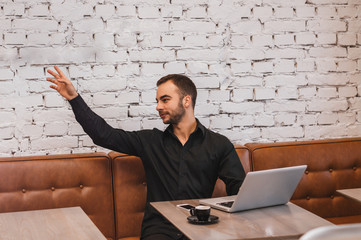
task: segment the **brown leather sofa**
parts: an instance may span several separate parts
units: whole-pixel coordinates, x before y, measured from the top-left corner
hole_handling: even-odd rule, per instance
[[[5,212],[80,206],[108,239],[134,240],[139,238],[146,197],[146,184],[142,161],[138,157],[112,152],[108,154],[102,153],[72,154],[40,156],[0,158],[0,212]],[[335,189],[361,187],[361,138],[301,142],[279,143],[250,143],[245,146],[235,146],[237,152],[246,172],[257,170],[304,164],[308,165],[307,170],[293,197],[292,202],[337,224],[342,223],[361,222],[361,204],[337,194]],[[225,196],[225,187],[222,181],[218,181],[215,187],[213,196]]]

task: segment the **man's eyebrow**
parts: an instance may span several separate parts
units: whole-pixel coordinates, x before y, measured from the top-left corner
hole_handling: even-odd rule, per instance
[[[171,98],[171,96],[169,95],[163,95],[158,99]]]

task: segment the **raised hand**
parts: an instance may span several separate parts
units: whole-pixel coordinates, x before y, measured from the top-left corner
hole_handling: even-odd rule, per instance
[[[49,69],[49,70],[46,71],[54,77],[55,78],[46,78],[46,80],[54,84],[49,86],[59,92],[59,94],[68,100],[72,100],[74,98],[78,96],[78,94],[75,88],[71,82],[57,66],[54,66],[54,70],[55,69],[57,73],[56,73]]]

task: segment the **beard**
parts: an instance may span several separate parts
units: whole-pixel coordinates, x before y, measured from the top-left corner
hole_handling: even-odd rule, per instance
[[[173,113],[165,112],[169,115],[169,119],[163,121],[164,124],[178,124],[181,120],[185,114],[185,109],[182,104],[181,102],[180,102],[177,108]]]

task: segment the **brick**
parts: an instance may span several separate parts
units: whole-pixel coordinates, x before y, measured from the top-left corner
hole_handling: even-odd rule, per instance
[[[12,156],[12,154],[18,152],[19,148],[19,143],[17,139],[13,138],[11,139],[2,140],[0,146],[0,155],[7,156]],[[8,154],[3,154],[6,153]]]
[[[199,19],[206,18],[207,16],[207,14],[206,7],[202,6],[194,6],[196,7],[192,7],[186,11],[186,17],[188,18],[195,19]]]
[[[248,18],[251,16],[251,12],[249,7],[233,4],[224,4],[220,5],[212,5],[208,6],[207,10],[208,16],[209,17],[216,22],[220,22],[218,21],[225,22],[236,23],[238,19],[244,18]]]
[[[117,19],[111,19],[107,21],[107,30],[111,32],[116,32],[120,30],[118,29],[122,29],[124,32],[128,32],[132,33],[133,32],[146,33],[152,30],[152,32],[165,32],[169,31],[169,23],[166,21],[151,19],[140,19],[136,21],[129,19],[124,19],[124,21],[120,21]],[[98,30],[101,31],[103,30]]]
[[[102,51],[100,50],[96,52],[96,60],[100,62],[105,63],[111,64],[118,63],[126,62],[128,60],[128,56],[127,52],[122,50],[114,51]]]
[[[76,22],[73,25],[74,30],[79,31],[77,32],[89,33],[89,32],[93,33],[98,32],[102,32],[104,28],[104,24],[102,20],[94,18],[95,19],[83,19]]]
[[[119,5],[117,6],[116,7],[116,12],[117,16],[124,17],[135,17],[136,15],[136,7],[133,5]]]
[[[184,44],[187,46],[192,46],[197,47],[204,46],[207,41],[207,38],[205,34],[199,34],[195,35],[192,35],[186,36],[184,40]]]
[[[220,113],[219,106],[219,105],[208,103],[199,103],[195,109],[195,115],[198,116],[205,116],[209,118],[210,115],[218,115]]]
[[[268,19],[270,19],[273,15],[273,11],[272,7],[254,7],[253,10],[253,16],[258,19],[259,19],[263,22],[264,22]]]
[[[257,73],[262,73],[273,72],[273,62],[271,61],[263,61],[261,62],[254,62],[253,65],[253,71]]]
[[[35,4],[37,5],[32,5],[28,10],[28,12],[30,16],[41,17],[45,17],[49,15],[49,6],[46,4]]]
[[[340,60],[337,64],[337,71],[340,72],[353,72],[357,70],[357,61],[353,60]]]
[[[274,72],[279,73],[290,73],[295,72],[295,64],[294,60],[286,60],[283,59],[276,61],[274,67]]]
[[[295,36],[292,34],[284,34],[280,35],[275,35],[274,38],[275,45],[294,45],[295,41]]]
[[[126,131],[136,131],[141,129],[141,120],[137,118],[129,118],[131,119],[120,120],[118,123],[118,127]]]
[[[134,117],[157,116],[157,113],[155,109],[155,106],[133,106],[132,104],[129,108],[129,115],[130,117]]]
[[[101,32],[103,33],[95,33],[94,36],[94,43],[95,47],[103,49],[110,49],[112,50],[115,46],[115,37],[113,33],[105,33]]]
[[[204,76],[202,77],[192,77],[192,79],[195,84],[198,90],[199,89],[214,89],[214,88],[218,89],[220,85],[220,81],[219,77],[209,76]]]
[[[18,70],[18,74],[20,78],[25,79],[44,79],[45,77],[45,71],[44,67],[28,66],[26,67],[20,67]],[[47,76],[47,77],[51,77],[48,73]],[[53,71],[55,70],[53,69],[52,69]]]
[[[317,9],[317,16],[323,19],[329,19],[333,18],[337,16],[336,8],[332,6],[318,6]]]
[[[44,129],[43,125],[27,124],[24,125],[19,128],[19,130],[20,134],[24,137],[30,137],[30,139],[35,139],[39,138],[43,135]]]
[[[0,133],[1,139],[12,139],[14,136],[14,131],[15,133],[14,129],[16,128],[12,127],[6,127],[4,128],[0,128]]]
[[[172,21],[170,25],[170,29],[171,31],[180,32],[197,32],[195,33],[201,32],[199,33],[206,32],[214,32],[216,29],[216,27],[214,23],[213,22],[193,21]]]
[[[11,112],[7,111],[1,111],[0,114],[0,127],[7,127],[16,125],[14,124],[17,118],[16,117],[15,113],[12,110]]]
[[[315,125],[317,122],[317,117],[314,113],[310,114],[298,115],[297,120],[297,124],[305,126],[310,125]]]
[[[222,47],[226,44],[228,43],[224,42],[228,40],[226,39],[224,39],[224,37],[220,35],[210,35],[212,36],[208,36],[208,38],[206,40],[208,46],[211,47]]]
[[[199,103],[207,103],[209,100],[209,90],[205,89],[206,90],[200,89],[198,89],[197,92],[197,97],[196,106]]]
[[[244,62],[232,63],[231,65],[231,69],[234,74],[242,73],[246,73],[250,71],[251,71],[252,66],[250,62],[248,61]]]
[[[29,45],[47,45],[51,42],[51,38],[48,33],[31,33],[33,34],[28,34],[27,39],[28,46]]]
[[[122,92],[117,96],[116,101],[117,103],[124,104],[135,103],[139,103],[140,99],[139,92]],[[154,102],[155,97],[155,93],[153,96],[153,101],[151,102]]]
[[[17,51],[17,49],[15,48],[10,48],[0,47],[0,60],[2,61],[4,60],[8,62],[9,61],[14,60],[18,58]],[[9,66],[8,64],[7,66]]]
[[[165,73],[165,72],[164,68],[163,63],[143,63],[141,67],[141,74],[145,76],[160,75],[164,75]]]
[[[14,76],[14,72],[9,68],[0,68],[0,81],[5,80],[12,80]]]
[[[331,72],[335,72],[337,68],[336,63],[333,59],[324,59],[320,60],[316,60],[316,67],[318,72],[323,73]]]
[[[298,115],[296,114],[280,113],[281,114],[276,114],[274,118],[275,124],[275,125],[284,126],[294,125],[296,123],[296,119]]]
[[[318,33],[317,36],[317,41],[315,41],[319,44],[336,44],[337,39],[337,35],[334,33]]]
[[[243,49],[231,50],[229,53],[229,58],[233,60],[233,59],[238,60],[262,60],[265,58],[265,54],[263,50],[254,48],[252,49]]]
[[[269,21],[265,22],[264,27],[264,32],[267,33],[289,32],[298,32],[305,31],[306,29],[306,22],[302,20],[296,20],[298,21],[292,20],[294,21],[286,20],[280,20],[278,21]]]
[[[271,139],[293,138],[302,138],[304,135],[303,128],[301,127],[291,127],[287,126],[285,127],[274,127],[266,128],[262,129],[262,137],[265,138]]]
[[[83,80],[81,79],[78,80],[78,91],[83,92],[112,92],[124,90],[126,87],[126,79],[123,77],[112,77],[114,78],[109,78],[105,79],[103,78],[97,79],[95,78]]]
[[[278,99],[298,99],[298,89],[294,87],[295,88],[286,87],[282,87],[277,89],[277,94],[276,94]]]
[[[231,79],[232,83],[231,85],[236,88],[242,88],[254,86],[259,86],[263,84],[263,77],[249,76],[243,76],[241,77],[237,76],[232,78]]]
[[[139,7],[138,8],[138,15],[140,19],[149,18],[147,19],[159,18],[160,14],[160,9],[158,7],[148,6],[141,6]]]
[[[233,93],[232,97],[232,101],[235,102],[242,102],[246,100],[252,100],[254,97],[254,90],[251,88],[246,88],[244,89],[235,89],[231,92]]]
[[[182,46],[184,42],[183,39],[183,34],[179,33],[174,33],[176,34],[168,34],[162,35],[161,39],[162,43],[163,46],[170,47],[174,47],[178,46],[178,47]]]
[[[332,138],[336,137],[345,136],[345,131],[344,127],[334,126],[329,126],[325,125],[327,126],[306,126],[305,129],[305,138],[312,139]]]
[[[274,117],[271,115],[264,114],[260,114],[255,117],[255,124],[253,124],[257,127],[262,127],[273,126],[275,122],[274,121]]]
[[[357,94],[357,89],[356,87],[346,86],[344,87],[339,87],[338,90],[339,97],[355,97]]]
[[[300,6],[296,8],[296,16],[302,18],[312,18],[316,15],[315,8],[316,7],[310,6]]]
[[[94,96],[93,101],[94,105],[110,105],[115,103],[115,94],[113,93],[106,93],[108,94],[100,93],[95,93]]]
[[[312,57],[322,57],[320,58],[329,57],[346,57],[347,55],[347,50],[346,48],[338,47],[322,48],[318,47],[314,48],[311,48],[309,51],[309,55]],[[350,56],[350,52],[349,50],[349,54]]]
[[[337,100],[314,100],[307,104],[307,109],[308,111],[321,112],[329,112],[344,111],[348,108],[348,104],[346,100],[339,100],[335,99]]]
[[[212,116],[210,119],[210,128],[215,129],[228,129],[232,127],[232,119],[226,115],[220,115],[218,116]]]
[[[24,45],[26,43],[26,39],[25,34],[24,32],[19,32],[17,33],[5,33],[4,36],[4,42],[5,44],[14,45]]]
[[[292,18],[294,17],[294,12],[293,8],[289,7],[278,7],[274,8],[274,16],[279,19],[283,19]]]
[[[266,112],[290,112],[288,113],[295,112],[304,112],[306,108],[306,103],[297,101],[298,100],[290,100],[288,101],[270,102],[265,104],[265,108]]]
[[[318,88],[317,92],[317,96],[321,98],[335,98],[337,95],[337,89],[334,87],[320,87],[322,88]]]
[[[73,65],[69,66],[69,77],[73,78],[71,79],[84,78],[90,78],[92,75],[92,70],[90,65]]]
[[[246,115],[245,116],[241,115],[238,114],[234,116],[233,121],[233,125],[234,127],[241,126],[241,127],[246,126],[253,126],[255,121],[253,117],[254,116]]]
[[[162,119],[143,119],[142,122],[142,128],[145,129],[151,129],[156,128],[162,131],[165,130],[166,126],[161,120]]]
[[[338,33],[337,35],[337,39],[338,43],[342,46],[349,46],[356,45],[356,33]]]
[[[172,50],[154,49],[150,49],[152,50],[134,50],[130,51],[129,56],[131,61],[144,61],[161,62],[174,61],[175,59],[175,52]]]
[[[272,49],[266,50],[264,58],[284,58],[286,59],[289,58],[303,58],[305,57],[305,53],[304,51],[300,49],[284,48],[282,49]]]
[[[164,64],[164,68],[166,73],[168,74],[177,73],[181,73],[179,74],[185,73],[186,69],[185,64],[184,62],[168,62]]]
[[[252,44],[255,46],[273,46],[274,44],[272,35],[264,34],[262,35],[252,35],[251,38]]]
[[[360,59],[361,53],[361,48],[357,47],[358,48],[348,48],[348,53],[347,57],[350,59],[356,60],[354,59]]]
[[[50,108],[51,107],[61,107],[65,106],[65,101],[62,96],[61,96],[57,93],[48,93],[44,95],[45,105],[45,106]]]
[[[141,102],[144,103],[156,103],[156,90],[149,90],[141,92]],[[198,102],[198,98],[197,96],[197,100]],[[198,92],[199,94],[199,91]]]
[[[102,78],[109,77],[113,77],[115,74],[115,66],[113,65],[97,65],[93,67],[93,75],[96,77]]]
[[[348,31],[351,32],[356,33],[360,33],[361,29],[361,24],[359,20],[354,20],[352,19],[348,21]],[[361,16],[361,14],[358,15]]]
[[[358,16],[357,13],[358,9],[356,7],[348,6],[341,6],[336,8],[337,10],[337,14],[339,18],[354,18]],[[348,4],[351,5],[351,3]]]
[[[314,98],[315,95],[316,97],[316,91],[317,93],[316,87],[304,87],[299,89],[299,98],[302,99],[310,99]]]
[[[13,29],[18,29],[32,31],[38,30],[41,31],[56,31],[58,27],[58,22],[54,20],[42,19],[14,19],[12,25]]]
[[[187,70],[192,74],[203,73],[207,73],[209,72],[208,65],[207,63],[201,62],[197,62],[191,61],[193,62],[188,62],[186,65]]]
[[[127,86],[131,88],[132,89],[136,89],[139,91],[143,91],[153,89],[155,89],[157,81],[159,80],[160,76],[135,76],[137,77],[132,76],[127,79]]]
[[[258,21],[247,21],[244,20],[237,22],[234,24],[232,24],[230,28],[232,32],[238,33],[249,34],[261,34],[262,32],[262,26],[260,22]]]
[[[115,44],[119,47],[131,47],[136,46],[137,42],[136,34],[132,33],[125,32],[121,34],[116,34],[115,37]]]
[[[71,136],[76,136],[85,135],[85,133],[80,124],[76,123],[70,123],[68,127],[68,134]]]
[[[349,98],[350,108],[352,110],[357,110],[361,109],[361,99],[360,97],[357,97],[353,98]]]
[[[47,136],[63,136],[67,134],[68,130],[68,124],[64,122],[52,122],[50,123],[46,123],[44,127],[44,134]]]
[[[262,112],[264,111],[264,107],[263,103],[256,102],[238,103],[231,103],[223,102],[225,103],[221,103],[220,107],[221,113],[245,113],[243,112],[252,113]]]
[[[63,136],[61,137],[50,137],[38,139],[35,139],[31,141],[31,149],[34,150],[42,150],[64,148],[74,148],[78,147],[78,138],[75,136]]]
[[[106,107],[101,107],[93,108],[92,110],[97,114],[108,121],[111,119],[119,119],[128,117],[128,108],[127,106],[117,107],[119,106],[115,107],[108,106]]]
[[[106,4],[104,5],[96,5],[95,9],[96,17],[100,17],[101,18],[105,21],[111,18],[115,13],[115,6],[110,4]]]
[[[314,33],[296,33],[295,35],[295,39],[297,44],[306,45],[313,45],[316,41],[316,37]]]
[[[330,86],[335,85],[344,85],[346,81],[345,78],[345,76],[341,73],[331,73],[327,74],[309,74],[308,76],[308,80],[309,84],[316,85],[326,85]]]
[[[4,4],[3,9],[5,17],[6,16],[20,16],[24,15],[25,11],[25,5],[21,3],[6,3],[8,4]]]
[[[222,53],[221,49],[182,49],[177,51],[177,60],[197,61],[218,61]]]
[[[92,42],[93,42],[94,39],[93,38],[92,34],[88,33],[74,33],[74,38],[73,36],[74,42],[74,44],[77,45],[87,45]]]
[[[296,62],[296,71],[299,72],[313,72],[315,69],[315,61],[312,59],[297,59]]]
[[[336,124],[338,119],[338,114],[336,113],[320,113],[322,114],[318,115],[318,124],[323,125]]]
[[[310,20],[308,21],[307,22],[307,31],[328,32],[332,31],[330,32],[346,31],[347,29],[346,23],[344,21],[336,20]]]
[[[182,7],[178,5],[179,6],[172,6],[166,5],[161,8],[161,16],[164,18],[180,18],[182,16],[183,12],[183,11]]]
[[[220,102],[229,101],[230,99],[230,91],[226,90],[211,90],[209,93],[209,100],[212,102]]]
[[[263,88],[256,88],[255,91],[255,99],[257,100],[274,99],[275,97],[275,89]]]
[[[245,47],[250,45],[251,40],[250,36],[246,36],[233,34],[231,36],[231,45],[234,47]],[[360,40],[361,38],[361,37],[359,38]]]

